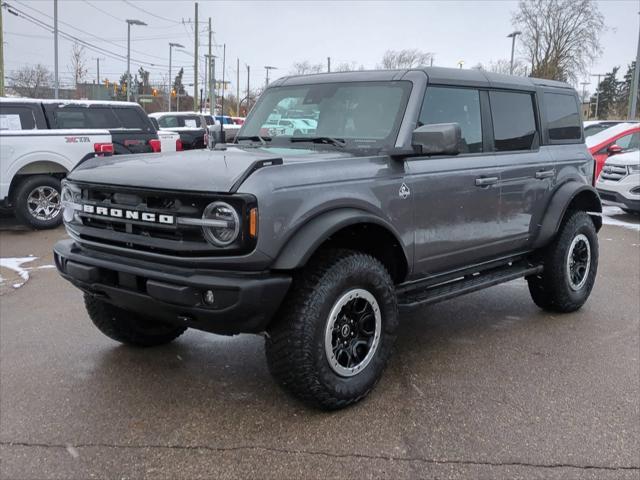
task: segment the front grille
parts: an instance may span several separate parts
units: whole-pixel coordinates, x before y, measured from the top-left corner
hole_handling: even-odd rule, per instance
[[[627,176],[627,167],[625,166],[609,165],[605,165],[602,171],[601,176],[602,179],[612,181],[618,181],[622,179]]]

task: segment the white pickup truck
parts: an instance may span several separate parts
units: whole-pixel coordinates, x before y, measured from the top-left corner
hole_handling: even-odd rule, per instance
[[[62,222],[61,179],[79,163],[86,159],[99,155],[108,155],[113,153],[112,137],[108,130],[85,129],[55,130],[36,129],[34,120],[26,113],[0,108],[0,208],[14,210],[16,215],[21,222],[39,229],[54,228]]]

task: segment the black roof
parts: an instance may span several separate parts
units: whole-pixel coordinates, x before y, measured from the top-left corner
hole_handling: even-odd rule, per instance
[[[469,86],[524,90],[533,90],[539,86],[573,89],[568,83],[558,81],[528,77],[505,75],[474,69],[463,69],[436,67],[426,67],[418,69],[353,71],[349,72],[321,73],[317,74],[284,77],[272,82],[271,86],[314,84],[344,81],[382,81],[401,80],[409,71],[422,71],[428,76],[430,84],[448,84]]]

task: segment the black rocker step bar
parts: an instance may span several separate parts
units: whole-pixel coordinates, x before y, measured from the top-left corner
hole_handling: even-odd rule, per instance
[[[543,269],[542,265],[533,265],[525,260],[517,263],[511,263],[487,270],[465,275],[448,281],[434,284],[420,282],[397,287],[398,302],[399,308],[403,310],[430,304],[449,299],[519,278],[539,274]]]

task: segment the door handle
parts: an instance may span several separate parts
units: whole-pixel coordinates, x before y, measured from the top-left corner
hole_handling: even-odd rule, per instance
[[[499,177],[481,177],[475,179],[475,185],[481,187],[489,186],[495,184],[499,181]]]
[[[553,169],[549,170],[542,170],[538,171],[534,174],[536,179],[541,179],[550,178],[554,176],[555,176],[555,171],[556,170]]]

